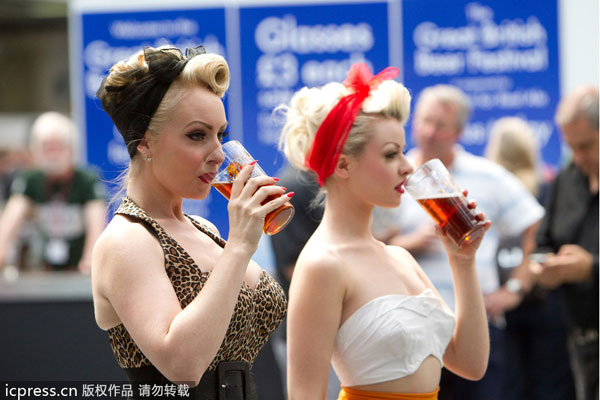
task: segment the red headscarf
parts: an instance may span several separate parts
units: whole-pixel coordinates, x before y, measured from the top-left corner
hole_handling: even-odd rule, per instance
[[[393,67],[388,67],[375,76],[371,72],[365,63],[352,64],[343,85],[354,90],[354,92],[341,98],[328,114],[317,131],[312,146],[305,157],[305,165],[318,174],[318,182],[322,187],[326,180],[333,172],[353,123],[360,112],[364,101],[369,95],[371,90],[376,88],[382,81],[397,78],[399,70]]]

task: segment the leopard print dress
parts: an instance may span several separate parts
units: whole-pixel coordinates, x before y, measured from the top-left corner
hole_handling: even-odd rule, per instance
[[[213,372],[221,361],[245,361],[251,365],[259,352],[275,329],[279,326],[285,315],[287,302],[282,288],[270,275],[263,271],[255,288],[253,289],[243,282],[238,298],[224,341],[208,369]],[[210,272],[202,272],[200,268],[186,252],[161,226],[126,196],[114,214],[125,215],[145,224],[148,229],[155,234],[163,250],[165,269],[182,308],[186,307],[198,294],[210,277]],[[110,345],[120,366],[126,370],[151,366],[151,361],[142,353],[122,323],[108,330]],[[195,227],[207,235],[223,248],[226,242],[209,229],[192,218],[188,217]]]

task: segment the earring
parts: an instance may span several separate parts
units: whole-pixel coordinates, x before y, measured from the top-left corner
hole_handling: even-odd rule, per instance
[[[146,156],[145,159],[145,160],[149,162],[153,159],[149,156]]]

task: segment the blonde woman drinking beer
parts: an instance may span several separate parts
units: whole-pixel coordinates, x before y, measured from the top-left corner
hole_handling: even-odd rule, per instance
[[[227,121],[222,99],[229,85],[229,68],[223,56],[207,53],[200,47],[186,50],[185,57],[177,48],[146,48],[113,66],[97,93],[103,107],[122,135],[131,158],[126,195],[112,220],[95,245],[92,263],[93,297],[97,324],[107,332],[114,355],[132,383],[134,398],[147,398],[143,385],[185,383],[193,387],[186,397],[192,399],[257,400],[258,395],[251,367],[259,351],[285,316],[286,301],[281,287],[251,259],[258,245],[266,215],[290,199],[287,195],[268,201],[269,195],[281,195],[285,191],[270,177],[249,178],[254,165],[245,166],[234,180],[228,207],[230,231],[228,241],[222,239],[213,224],[206,220],[187,216],[182,209],[183,198],[205,200],[211,189],[211,182],[224,158],[221,142],[226,134]]]
[[[394,81],[399,71],[390,67],[374,77],[365,64],[355,64],[344,83],[331,83],[319,88],[303,88],[294,95],[289,105],[282,107],[287,117],[280,142],[288,159],[295,167],[314,172],[326,196],[323,220],[299,256],[291,283],[288,316],[288,390],[290,400],[325,398],[330,361],[343,385],[338,399],[437,399],[442,365],[469,379],[479,379],[486,370],[489,348],[486,314],[475,268],[475,254],[483,236],[458,248],[438,229],[437,234],[444,243],[455,280],[457,304],[455,313],[446,305],[414,259],[406,250],[396,246],[386,246],[371,235],[371,216],[374,206],[397,207],[404,195],[404,185],[413,168],[403,154],[406,146],[404,124],[409,114],[410,95],[403,85]],[[478,214],[477,219],[483,222],[484,214]],[[485,230],[489,229],[490,222],[485,222]]]

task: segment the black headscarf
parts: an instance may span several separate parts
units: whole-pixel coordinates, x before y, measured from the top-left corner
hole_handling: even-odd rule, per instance
[[[144,48],[144,58],[149,67],[149,71],[139,69],[131,71],[130,83],[124,86],[114,86],[106,85],[106,77],[102,83],[96,95],[101,99],[102,107],[108,114],[123,137],[131,159],[135,155],[138,143],[143,137],[155,112],[171,84],[181,72],[189,60],[197,55],[207,53],[202,45],[195,48],[187,48],[184,56],[178,48],[167,48],[157,49],[148,47]],[[101,96],[103,89],[110,93],[110,96]]]

